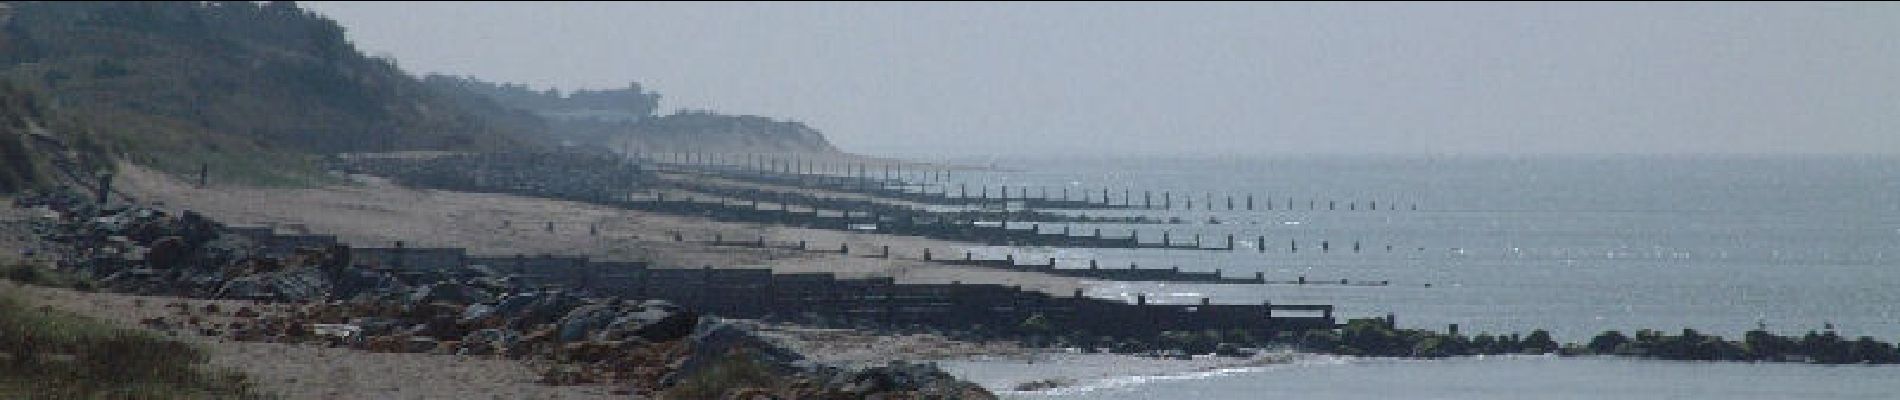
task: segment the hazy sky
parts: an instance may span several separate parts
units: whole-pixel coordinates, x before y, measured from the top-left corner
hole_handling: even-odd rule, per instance
[[[411,73],[446,73],[563,89],[620,87],[635,80],[663,94],[663,108],[702,108],[806,121],[848,151],[890,155],[1067,153],[1071,152],[1268,154],[1287,153],[1900,153],[1900,3],[1430,4],[1318,4],[962,3],[951,4],[675,3],[310,3],[306,5],[340,22],[363,51],[392,56]]]

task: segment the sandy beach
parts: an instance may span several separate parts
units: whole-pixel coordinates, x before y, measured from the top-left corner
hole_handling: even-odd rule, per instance
[[[709,219],[643,212],[575,202],[499,194],[457,192],[407,188],[381,179],[358,176],[356,184],[301,188],[216,187],[201,189],[169,176],[134,165],[123,164],[119,187],[140,201],[175,210],[192,210],[229,224],[272,226],[284,231],[336,235],[344,242],[358,246],[389,246],[399,240],[411,247],[464,247],[479,255],[584,255],[603,260],[647,260],[661,267],[768,267],[781,273],[828,272],[844,277],[891,277],[902,283],[986,283],[1010,285],[1064,295],[1089,284],[1084,280],[1037,273],[950,266],[918,260],[926,247],[936,254],[961,254],[970,244],[911,237],[714,221]],[[674,231],[694,240],[709,240],[717,234],[736,242],[764,237],[773,242],[793,243],[803,239],[814,249],[837,249],[842,242],[855,250],[853,255],[711,246],[700,243],[672,241]],[[887,245],[897,257],[886,259],[859,256]],[[599,235],[589,235],[589,226],[598,227]]]
[[[172,330],[173,337],[208,350],[210,368],[244,372],[261,391],[290,399],[576,399],[619,398],[609,386],[552,386],[535,383],[540,377],[531,364],[515,360],[469,356],[391,353],[375,353],[320,345],[233,341],[183,330]],[[20,285],[9,281],[0,281],[0,291],[17,293],[36,306],[47,306],[128,327],[140,327],[140,321],[151,318],[182,319],[176,305],[188,306],[194,316],[207,324],[226,324],[233,320],[232,312],[243,306],[268,312],[276,308],[243,301],[201,300],[76,291],[69,289]],[[216,305],[219,312],[209,313],[203,311],[207,305]]]

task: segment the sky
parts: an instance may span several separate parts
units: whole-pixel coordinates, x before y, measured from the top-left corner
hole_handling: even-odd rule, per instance
[[[1415,154],[1900,154],[1900,3],[655,3],[481,3],[307,2],[302,4],[339,22],[362,51],[395,58],[411,74],[442,73],[563,90],[617,88],[634,81],[662,94],[662,109],[705,109],[802,121],[820,130],[844,151],[891,156],[1087,154],[1155,155]]]

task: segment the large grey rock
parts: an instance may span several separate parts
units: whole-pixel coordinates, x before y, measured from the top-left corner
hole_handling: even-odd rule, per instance
[[[576,341],[587,339],[590,333],[605,328],[616,321],[619,313],[613,307],[603,304],[591,304],[574,308],[558,323],[557,340],[564,342]]]
[[[726,357],[734,355],[742,355],[778,372],[787,374],[804,371],[810,368],[804,361],[804,357],[769,339],[759,336],[748,328],[708,317],[699,319],[691,335],[692,353],[673,375],[676,381],[699,374]]]
[[[330,284],[319,271],[311,269],[300,269],[234,278],[225,282],[216,294],[218,298],[294,301],[311,301],[324,299],[330,289]]]
[[[441,283],[428,284],[417,288],[411,292],[410,301],[419,303],[442,302],[465,305],[495,302],[495,296],[482,289],[453,282],[443,282]]]

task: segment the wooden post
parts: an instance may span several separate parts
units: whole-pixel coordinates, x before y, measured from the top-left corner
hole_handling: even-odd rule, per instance
[[[102,207],[106,205],[109,200],[109,194],[111,190],[112,173],[99,173],[98,189],[96,196],[96,203]]]

